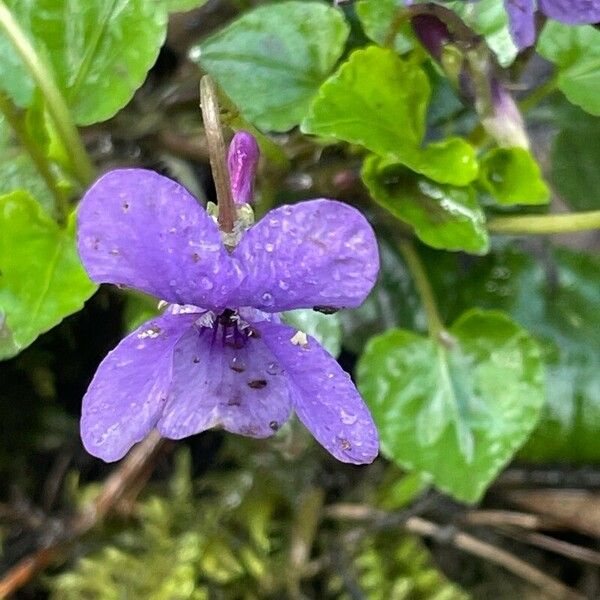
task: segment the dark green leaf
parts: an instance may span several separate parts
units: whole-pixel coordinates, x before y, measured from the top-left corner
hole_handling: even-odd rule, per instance
[[[41,334],[57,324],[66,316],[82,308],[84,301],[92,295],[97,286],[90,281],[82,267],[76,251],[73,221],[67,230],[60,229],[54,221],[48,217],[41,207],[26,191],[16,191],[0,198],[0,314],[2,318],[2,334],[0,338],[0,358],[7,358],[30,344]]]
[[[524,449],[523,456],[538,461],[570,460],[583,463],[591,461],[600,462],[600,312],[600,260],[598,256],[559,248],[541,257],[510,248],[492,253],[471,269],[467,276],[460,277],[437,288],[439,297],[451,288],[454,297],[444,304],[453,315],[472,305],[507,311],[518,322],[532,332],[542,344],[547,374],[547,393],[548,401],[539,426]]]
[[[380,433],[383,452],[401,466],[428,475],[436,486],[463,501],[474,502],[481,498],[486,488],[526,440],[537,422],[544,402],[544,382],[540,349],[528,333],[502,313],[473,310],[464,314],[449,330],[450,340],[445,344],[402,330],[391,330],[371,340],[358,365],[358,385],[372,412]]]
[[[582,113],[585,118],[583,122],[575,124],[571,122],[557,134],[552,150],[552,167],[551,176],[554,187],[563,199],[573,208],[577,210],[590,210],[600,208],[600,143],[600,118],[590,116]]]
[[[425,130],[425,116],[432,89],[426,74],[417,63],[402,60],[392,51],[373,46],[355,51],[336,73],[323,84],[302,126],[304,132],[334,138],[363,146],[376,154],[402,164],[437,181],[457,185],[465,185],[476,177],[478,168],[474,150],[464,139],[450,138],[421,147]]]
[[[493,196],[499,204],[506,205],[522,204],[527,205],[547,204],[550,197],[550,192],[542,177],[539,166],[531,153],[523,148],[513,147],[515,148],[497,148],[489,151],[481,159],[479,181],[483,188]]]
[[[298,124],[306,114],[311,100],[341,55],[350,30],[340,11],[320,3],[291,1],[260,7],[243,15],[226,28],[191,50],[190,56],[212,75],[249,121],[266,130],[286,131]]]
[[[6,3],[25,32],[43,61],[49,65],[77,123],[85,125],[108,119],[126,104],[144,80],[148,71],[155,61],[166,34],[166,12],[147,0],[88,0],[81,2],[74,0],[8,0]],[[0,33],[0,50],[3,60],[0,64],[0,87],[8,92],[17,104],[27,107],[32,101],[34,84],[20,59],[16,55],[7,39]]]
[[[424,242],[433,247],[451,250],[463,250],[476,254],[485,254],[490,244],[485,226],[485,216],[476,199],[474,191],[470,188],[460,188],[436,183],[414,173],[399,164],[395,164],[375,156],[366,158],[362,172],[363,180],[367,186],[373,199],[395,216],[414,227],[416,235]]]
[[[576,27],[549,20],[544,27],[537,44],[537,49],[540,54],[558,66],[558,87],[572,103],[580,106],[589,113],[600,116],[600,32],[592,26],[585,25]]]

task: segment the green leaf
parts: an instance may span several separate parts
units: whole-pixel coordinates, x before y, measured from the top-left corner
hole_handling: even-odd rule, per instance
[[[342,331],[338,314],[327,315],[311,309],[300,309],[283,313],[283,320],[289,325],[296,328],[301,331],[310,335],[316,339],[332,356],[336,357],[340,355]]]
[[[206,3],[207,0],[155,0],[158,6],[165,9],[169,12],[186,12],[202,6]]]
[[[555,21],[549,20],[544,27],[538,41],[537,48],[538,52],[547,59],[556,64],[558,68],[558,76],[557,83],[558,87],[572,103],[577,105],[593,115],[600,116],[600,32],[590,25],[576,26],[565,25]]]
[[[400,9],[405,8],[404,0],[360,0],[356,5],[356,11],[366,35],[372,40],[381,46],[385,45],[390,34],[394,19]],[[394,48],[398,53],[403,54],[407,52],[413,48],[414,35],[408,20],[406,20],[399,30],[394,40]]]
[[[28,154],[19,146],[3,116],[0,113],[0,196],[19,189],[28,191],[36,198],[47,212],[51,213],[54,206],[54,200],[51,192],[46,183],[39,173],[34,163]]]
[[[156,317],[160,312],[158,308],[157,300],[153,297],[143,293],[131,290],[125,291],[125,303],[123,313],[123,322],[124,330],[129,333],[136,329],[146,321]]]
[[[166,34],[166,13],[147,0],[87,0],[83,3],[76,0],[7,0],[7,5],[44,62],[51,67],[55,78],[66,99],[75,121],[82,126],[109,119],[127,103],[144,80],[148,71],[155,61]],[[0,87],[8,92],[17,104],[27,106],[32,102],[34,85],[25,67],[6,38],[0,34],[0,53],[3,57],[0,67]]]
[[[571,207],[577,210],[591,210],[600,208],[600,171],[598,167],[600,163],[600,118],[590,116],[582,113],[585,117],[583,123],[570,123],[558,133],[554,141],[551,158],[552,162],[551,178],[554,188]]]
[[[512,39],[509,28],[508,17],[503,3],[496,0],[479,0],[477,4],[461,1],[457,1],[446,3],[477,33],[485,37],[487,44],[496,55],[500,64],[505,67],[511,64],[518,54],[518,49]]]
[[[530,152],[523,148],[515,147],[511,148],[495,148],[486,153],[481,159],[479,184],[488,192],[502,205],[510,205],[519,204],[528,205],[547,204],[550,198],[550,192],[542,177],[540,169],[535,159]]]
[[[304,132],[333,138],[360,145],[381,156],[402,164],[437,181],[457,185],[466,185],[477,176],[478,166],[473,147],[461,138],[450,138],[421,147],[425,131],[425,118],[431,91],[429,80],[421,67],[413,62],[404,61],[392,51],[372,46],[354,52],[338,71],[323,84],[301,127]]]
[[[59,228],[27,192],[21,190],[0,197],[0,313],[3,317],[3,332],[0,338],[0,358],[7,358],[29,345],[42,333],[56,325],[66,316],[82,308],[84,301],[91,296],[97,287],[88,278],[79,260],[76,250],[73,219],[67,231]]]
[[[428,475],[436,486],[462,501],[475,502],[480,499],[486,488],[526,440],[537,423],[544,402],[544,380],[540,351],[532,336],[502,313],[471,310],[458,319],[449,330],[450,339],[446,345],[404,330],[391,330],[372,339],[360,360],[357,371],[359,388],[370,408],[380,433],[383,452],[402,467]]]
[[[341,55],[350,30],[340,11],[320,3],[291,1],[260,7],[244,14],[230,25],[191,50],[190,56],[215,79],[248,120],[264,130],[288,131],[301,121],[318,89]]]
[[[506,311],[537,338],[542,345],[547,375],[547,402],[541,422],[522,452],[525,458],[542,462],[567,460],[582,463],[600,463],[600,313],[600,257],[560,247],[544,255],[542,260],[512,247],[491,254],[476,264],[466,276],[452,278],[436,288],[438,297],[445,297],[450,316],[476,304],[481,307]],[[445,264],[444,274],[457,271]]]
[[[376,156],[371,156],[366,159],[362,171],[362,177],[373,199],[395,216],[413,227],[417,236],[424,242],[432,247],[450,250],[462,250],[476,254],[483,254],[488,251],[489,241],[485,223],[485,216],[476,199],[474,189],[454,187],[436,183],[413,173],[401,165],[392,163]]]

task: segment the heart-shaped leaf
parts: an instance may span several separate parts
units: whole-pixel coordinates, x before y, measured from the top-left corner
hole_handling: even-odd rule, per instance
[[[450,329],[448,341],[436,341],[405,330],[391,330],[371,340],[359,362],[357,374],[359,389],[369,406],[379,430],[383,452],[400,466],[428,475],[437,487],[466,502],[474,502],[481,498],[486,488],[526,440],[538,421],[544,400],[544,379],[540,349],[530,335],[503,313],[471,310],[458,319]]]
[[[190,57],[215,79],[248,120],[264,130],[285,131],[290,129],[301,121],[318,89],[341,55],[350,30],[340,11],[321,3],[289,1],[260,7],[244,14],[230,25],[191,50]]]
[[[393,51],[373,46],[355,51],[336,73],[323,84],[301,127],[304,132],[334,138],[363,146],[378,155],[402,164],[437,181],[457,185],[466,185],[477,177],[478,166],[473,147],[463,139],[451,138],[422,147],[427,107],[431,94],[431,86],[423,69],[413,61],[404,61]]]

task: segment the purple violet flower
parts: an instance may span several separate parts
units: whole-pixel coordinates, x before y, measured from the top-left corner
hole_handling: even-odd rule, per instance
[[[255,138],[250,133],[243,131],[239,131],[234,136],[230,144],[228,154],[228,168],[230,176],[233,199],[236,204],[250,204],[253,197],[253,192],[254,180],[260,154],[258,145]]]
[[[519,48],[523,48],[533,45],[536,39],[535,20],[535,12],[537,7],[545,15],[560,22],[573,25],[595,23],[600,21],[600,0],[536,0],[505,0],[505,5],[508,13],[512,37]]]
[[[167,438],[178,439],[218,426],[234,433],[259,438],[271,436],[289,417],[292,409],[320,443],[340,461],[357,464],[371,463],[378,453],[378,435],[371,416],[347,373],[314,339],[282,323],[277,313],[291,309],[321,306],[341,308],[360,306],[374,285],[380,265],[375,235],[363,215],[352,207],[334,200],[318,199],[273,209],[257,224],[242,232],[235,248],[227,248],[215,221],[182,186],[149,170],[125,169],[108,172],[87,191],[78,210],[78,249],[85,268],[95,282],[129,286],[168,302],[167,310],[123,339],[100,365],[82,401],[81,435],[87,451],[107,461],[117,460],[154,428]]]

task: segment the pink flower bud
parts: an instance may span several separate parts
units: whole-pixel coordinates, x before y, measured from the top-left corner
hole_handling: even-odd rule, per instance
[[[228,167],[230,176],[231,188],[234,201],[237,204],[251,203],[253,198],[253,187],[260,154],[259,148],[254,136],[245,131],[239,131],[234,136],[229,147],[228,156]]]

